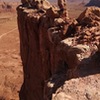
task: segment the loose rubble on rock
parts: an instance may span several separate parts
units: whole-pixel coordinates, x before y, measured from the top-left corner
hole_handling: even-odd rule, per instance
[[[93,76],[94,78],[87,76],[90,75],[99,74],[100,72],[100,8],[96,7],[90,7],[88,8],[82,13],[80,15],[77,19],[70,19],[68,15],[67,6],[65,0],[58,0],[58,7],[56,7],[52,5],[46,0],[22,0],[22,5],[21,5],[17,8],[18,14],[18,24],[20,36],[20,48],[24,71],[24,82],[21,89],[20,94],[20,100],[99,100],[100,98],[100,88],[96,88],[100,85],[99,78],[100,80],[100,74],[96,79],[95,77],[97,76]],[[98,91],[91,92],[94,85],[97,85],[93,88]],[[87,88],[82,89],[80,91],[80,86],[82,87],[81,88],[85,87],[85,83]],[[90,82],[89,86],[88,87],[87,83]],[[73,78],[77,78],[72,80],[69,80]],[[96,82],[92,81],[94,79]]]

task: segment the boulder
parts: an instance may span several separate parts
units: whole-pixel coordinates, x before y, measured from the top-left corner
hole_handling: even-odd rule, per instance
[[[91,26],[96,26],[100,25],[100,8],[98,7],[87,7],[89,8],[85,8],[87,9],[82,13],[80,15],[77,20],[78,20],[78,21],[81,25],[85,25],[86,27],[86,25]]]
[[[60,16],[56,8],[54,7],[50,7],[50,8],[46,10],[46,15],[50,18],[52,19],[60,17]]]

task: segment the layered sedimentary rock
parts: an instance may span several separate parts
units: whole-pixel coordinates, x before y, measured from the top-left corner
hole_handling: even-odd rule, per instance
[[[88,14],[86,13],[88,10],[81,14],[79,18],[76,20],[69,20],[65,0],[58,0],[58,4],[59,8],[53,6],[49,3],[48,7],[46,7],[47,0],[37,0],[28,1],[23,0],[22,5],[21,5],[17,8],[18,14],[18,25],[20,36],[20,49],[23,66],[24,76],[24,82],[21,89],[20,94],[20,100],[58,100],[55,95],[57,88],[63,86],[64,82],[67,80],[81,76],[88,75],[88,71],[86,71],[92,68],[93,67],[88,67],[86,62],[91,65],[92,60],[89,59],[95,58],[94,54],[97,55],[99,54],[100,46],[99,48],[100,42],[100,22],[99,18],[98,13],[94,14],[95,10],[96,11],[100,13],[100,9],[98,8],[91,8],[90,13]],[[91,21],[85,24],[85,18],[90,19],[90,15],[90,14],[94,16],[95,17],[91,17],[96,22],[98,23],[96,25],[92,24],[91,26]],[[98,64],[93,72],[94,73],[98,73]],[[95,39],[91,39],[92,34]],[[61,100],[67,100],[62,97],[63,99]],[[89,74],[92,74],[91,70]],[[86,60],[83,59],[88,59],[88,61]],[[96,41],[97,39],[98,37],[98,41]],[[85,66],[84,68],[81,66]],[[64,95],[65,93],[61,94]],[[97,52],[96,54],[94,53]]]

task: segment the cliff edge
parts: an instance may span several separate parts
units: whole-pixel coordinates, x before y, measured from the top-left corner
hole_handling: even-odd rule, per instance
[[[58,0],[58,7],[51,5],[48,1],[44,0],[31,0],[33,1],[22,0],[22,5],[21,5],[17,8],[18,20],[18,25],[20,36],[20,49],[21,57],[23,65],[24,77],[24,81],[19,94],[20,98],[20,100],[99,100],[100,98],[99,86],[100,86],[100,51],[100,8],[96,7],[92,7],[88,8],[76,19],[69,19],[67,8],[67,6],[65,2],[65,0]]]

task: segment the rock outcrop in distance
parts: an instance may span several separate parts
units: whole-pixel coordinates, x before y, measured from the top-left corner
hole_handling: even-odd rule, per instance
[[[95,6],[100,7],[100,0],[90,0],[90,2],[85,6]]]
[[[21,5],[17,8],[18,20],[18,25],[20,36],[20,50],[23,67],[24,75],[24,81],[19,94],[20,98],[20,100],[78,100],[85,100],[86,98],[90,98],[94,100],[99,100],[100,98],[99,89],[100,91],[100,80],[99,82],[100,77],[99,72],[100,74],[100,8],[96,7],[92,7],[88,8],[76,19],[69,19],[68,15],[67,6],[65,2],[65,0],[58,0],[58,7],[51,5],[48,1],[44,0],[33,0],[29,1],[25,0],[22,0],[22,5]],[[93,75],[94,74],[98,74],[98,75],[95,79],[95,76],[88,77],[89,75]],[[88,88],[82,89],[82,88],[85,84]],[[78,78],[73,80],[70,80],[74,78]],[[90,83],[88,87],[87,83]],[[79,86],[77,85],[81,86],[81,87],[81,91]],[[91,81],[94,79],[96,81]],[[82,77],[86,77],[87,78],[82,78]],[[94,89],[92,92],[92,88]]]

